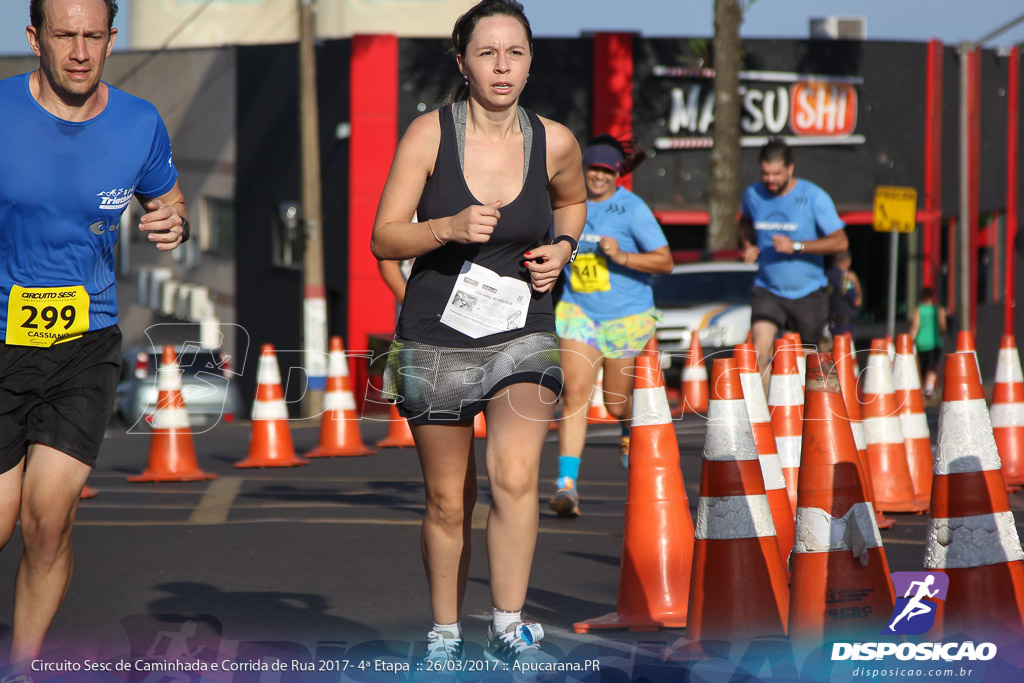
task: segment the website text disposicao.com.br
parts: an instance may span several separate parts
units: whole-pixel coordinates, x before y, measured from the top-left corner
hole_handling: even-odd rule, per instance
[[[959,678],[969,678],[975,675],[980,675],[981,670],[976,667],[923,668],[895,666],[887,668],[857,667],[850,672],[853,677],[868,679],[885,678],[907,679],[928,678],[948,679]]]
[[[961,643],[855,643],[833,643],[831,660],[881,660],[895,657],[899,662],[882,662],[869,666],[857,666],[849,673],[855,678],[897,680],[915,680],[927,678],[950,679],[958,678],[969,679],[973,676],[979,676],[984,670],[982,662],[990,661],[996,656],[998,649],[993,643],[975,643],[969,641]],[[929,659],[935,664],[925,664]],[[964,666],[961,661],[971,665]]]

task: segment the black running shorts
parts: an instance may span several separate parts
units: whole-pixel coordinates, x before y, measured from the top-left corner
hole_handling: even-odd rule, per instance
[[[751,322],[762,320],[771,322],[781,329],[795,331],[801,335],[801,343],[815,345],[820,342],[829,316],[829,297],[828,290],[824,288],[798,299],[788,299],[777,295],[761,287],[752,287]]]
[[[922,376],[929,372],[934,372],[938,373],[940,369],[940,363],[943,353],[943,347],[938,347],[925,351],[918,350],[918,357]]]
[[[45,348],[10,346],[0,341],[0,473],[6,472],[18,465],[33,442],[54,448],[90,466],[94,466],[112,411],[121,362],[121,333],[117,325],[86,333],[79,339]]]

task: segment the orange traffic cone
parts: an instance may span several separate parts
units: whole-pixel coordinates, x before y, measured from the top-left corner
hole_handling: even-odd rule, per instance
[[[306,457],[363,456],[376,452],[363,443],[359,428],[359,419],[356,413],[356,404],[350,381],[347,361],[341,337],[333,335],[330,339],[330,347],[326,391],[324,395],[324,413],[321,417],[320,441],[318,447],[306,454]]]
[[[636,360],[633,400],[629,470],[622,556],[616,613],[573,624],[575,632],[584,633],[595,629],[624,628],[634,631],[649,631],[661,628],[683,628],[687,622],[687,601],[694,541],[694,529],[680,467],[679,450],[657,353],[642,353]]]
[[[695,330],[691,335],[690,348],[682,371],[681,402],[680,410],[682,414],[693,413],[706,413],[708,409],[709,394],[708,389],[708,375],[698,334]]]
[[[474,438],[486,438],[486,434],[487,434],[485,417],[483,412],[478,412],[474,418]]]
[[[891,512],[923,512],[927,510],[927,499],[915,497],[898,409],[896,402],[893,375],[886,348],[884,339],[873,339],[864,378],[863,425],[874,489],[874,503],[878,509]]]
[[[893,609],[894,597],[889,578],[889,567],[872,507],[869,503],[836,369],[830,353],[809,354],[802,456],[799,484],[799,506],[796,517],[797,540],[793,550],[789,634],[791,639],[815,645],[837,637],[856,638],[852,630],[864,635],[880,633]]]
[[[203,472],[199,469],[182,392],[181,373],[173,346],[164,346],[157,373],[158,401],[152,420],[152,434],[148,464],[143,473],[127,479],[131,482],[194,481],[213,479],[217,476]]]
[[[995,439],[1002,464],[1003,476],[1008,486],[1015,488],[1024,484],[1024,377],[1014,335],[1004,335],[1001,340],[1001,347],[999,352],[992,405],[990,409],[990,415]]]
[[[858,456],[864,478],[866,501],[872,504],[874,510],[876,523],[880,529],[888,529],[894,527],[894,520],[885,517],[881,510],[874,504],[874,489],[864,433],[860,399],[857,391],[859,371],[852,335],[847,332],[836,336],[833,340],[833,358],[838,372],[840,385]]]
[[[83,489],[80,495],[80,499],[90,499],[95,497],[99,494],[96,490],[86,485]]]
[[[969,330],[958,330],[956,345],[956,352],[967,352],[972,354],[975,360],[978,370],[979,378],[981,374],[980,367],[980,363],[978,359],[974,334]]]
[[[792,509],[795,511],[797,504],[797,487],[802,437],[802,429],[804,394],[797,362],[797,352],[791,341],[784,339],[775,339],[772,366],[767,400],[783,473]]]
[[[607,410],[604,403],[603,376],[603,368],[600,367],[592,392],[587,414],[587,422],[591,424],[618,422]]]
[[[806,376],[806,358],[807,352],[802,343],[801,335],[797,332],[787,332],[782,335],[783,339],[788,341],[792,347],[794,351],[801,387],[805,386]]]
[[[415,443],[407,419],[400,415],[395,404],[392,404],[390,411],[390,417],[389,421],[388,432],[385,438],[376,442],[377,448],[392,447],[399,448],[410,447],[414,447]]]
[[[288,467],[308,464],[307,460],[296,457],[288,423],[288,414],[281,382],[281,377],[273,344],[263,344],[261,348],[257,390],[252,415],[252,432],[250,440],[248,458],[234,465],[237,468],[274,467]]]
[[[712,369],[711,394],[704,449],[689,601],[688,641],[696,641],[778,635],[785,635],[788,622],[789,598],[785,568],[779,554],[777,541],[735,360],[715,358]]]
[[[974,354],[976,358],[976,350],[974,334],[969,330],[960,330],[958,332],[956,344],[956,352],[968,352]]]
[[[884,337],[885,345],[885,349],[887,354],[889,358],[890,364],[893,364],[895,360],[896,350],[892,336],[887,333]]]
[[[788,557],[794,542],[794,512],[786,488],[768,406],[758,368],[757,355],[752,344],[741,344],[734,347],[734,354],[753,436],[759,459],[767,497],[771,511],[783,564],[788,566]]]
[[[931,502],[931,515],[925,559],[925,569],[943,571],[949,578],[948,595],[938,606],[935,623],[943,637],[954,636],[983,641],[1015,643],[1017,666],[1021,665],[1020,645],[1024,640],[1024,556],[1000,467],[1000,463],[976,364],[968,353],[947,354]]]
[[[893,370],[895,397],[901,423],[914,495],[918,500],[930,497],[933,459],[930,432],[926,416],[917,359],[913,342],[909,334],[898,334]]]

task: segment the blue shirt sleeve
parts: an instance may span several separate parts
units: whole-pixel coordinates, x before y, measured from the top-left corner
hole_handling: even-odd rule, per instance
[[[668,246],[668,242],[661,227],[650,208],[642,200],[637,202],[632,215],[632,226],[634,238],[640,250],[646,253],[662,247]]]
[[[172,189],[178,177],[178,172],[174,164],[168,132],[160,116],[154,112],[155,122],[152,141],[149,154],[136,185],[136,193],[143,197],[151,198],[161,196]]]
[[[839,216],[831,197],[823,190],[819,190],[814,198],[813,207],[816,224],[821,232],[827,236],[845,227],[845,224]]]

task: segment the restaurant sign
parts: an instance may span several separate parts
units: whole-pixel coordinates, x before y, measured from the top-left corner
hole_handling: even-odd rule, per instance
[[[746,147],[761,147],[770,137],[782,137],[791,145],[839,145],[864,144],[866,137],[855,133],[858,113],[858,87],[864,83],[861,76],[833,76],[772,71],[740,71],[741,119],[741,146]],[[653,75],[685,81],[680,85],[671,89],[670,113],[666,120],[669,135],[655,138],[655,149],[699,149],[712,147],[711,127],[714,121],[713,70],[655,66]]]

